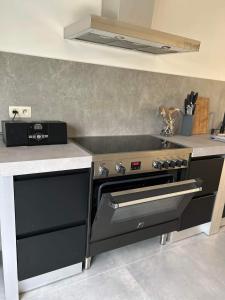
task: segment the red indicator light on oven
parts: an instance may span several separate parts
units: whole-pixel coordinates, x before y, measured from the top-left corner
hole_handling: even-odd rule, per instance
[[[131,162],[131,170],[137,170],[141,169],[141,162],[139,161],[135,161],[137,162]]]

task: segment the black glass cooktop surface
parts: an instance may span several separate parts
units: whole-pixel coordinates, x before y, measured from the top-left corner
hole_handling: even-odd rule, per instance
[[[142,151],[150,151],[170,149],[186,148],[180,145],[169,142],[166,142],[158,138],[148,135],[131,135],[129,136],[111,136],[89,137],[78,137],[73,139],[73,141],[91,153],[96,155],[101,154],[120,153]]]

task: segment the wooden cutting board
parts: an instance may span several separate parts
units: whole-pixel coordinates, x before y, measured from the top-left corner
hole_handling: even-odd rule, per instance
[[[209,117],[209,98],[202,97],[198,97],[197,101],[196,102],[196,107],[194,116],[193,121],[193,125],[192,134],[204,134],[208,133]]]

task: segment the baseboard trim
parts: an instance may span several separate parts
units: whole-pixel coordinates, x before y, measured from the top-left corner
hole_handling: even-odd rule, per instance
[[[179,231],[176,231],[171,233],[169,240],[170,243],[176,242],[199,234],[204,233],[208,235],[209,229],[211,223],[207,223],[187,229],[177,232]]]
[[[78,274],[82,272],[82,263],[80,263],[70,266],[54,271],[46,273],[42,275],[37,276],[21,281],[19,281],[19,292],[21,293],[29,291],[40,287],[63,279]]]

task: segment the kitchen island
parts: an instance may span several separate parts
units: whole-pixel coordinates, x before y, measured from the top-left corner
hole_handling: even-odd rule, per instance
[[[88,179],[88,174],[86,170],[90,170],[92,158],[90,154],[71,142],[65,145],[6,148],[2,141],[0,141],[0,207],[1,235],[3,266],[3,270],[6,300],[15,300],[19,299],[19,293],[41,285],[43,281],[49,282],[75,274],[82,271],[82,263],[73,264],[65,261],[59,263],[69,267],[63,267],[57,266],[56,271],[52,272],[50,271],[55,268],[46,261],[46,266],[41,267],[37,266],[35,272],[38,274],[46,268],[50,270],[43,276],[34,276],[32,280],[27,279],[34,270],[27,269],[29,257],[26,257],[26,250],[36,251],[37,245],[41,245],[47,251],[51,251],[46,241],[51,240],[52,245],[60,245],[66,236],[70,237],[70,234],[80,239],[81,233],[85,234],[85,230],[84,226],[77,226],[82,223],[75,223],[74,227],[66,229],[64,216],[71,217],[68,206],[68,210],[54,219],[47,215],[46,210],[50,210],[51,198],[41,202],[40,207],[36,201],[37,209],[37,215],[39,210],[42,220],[45,218],[46,224],[46,234],[40,234],[41,240],[36,231],[39,225],[38,220],[32,220],[32,226],[36,225],[31,233],[25,230],[29,223],[25,224],[28,219],[33,216],[24,214],[21,200],[26,199],[27,203],[26,209],[29,213],[29,199],[30,195],[25,193],[33,186],[38,188],[37,193],[33,190],[34,194],[45,197],[44,188],[51,188],[52,195],[57,198],[61,191],[64,193],[66,188],[74,189],[81,187],[79,180],[76,187],[71,180],[77,180],[77,171],[82,173],[87,183]],[[54,191],[55,183],[59,175],[60,179],[69,178],[70,182],[64,179],[64,188],[58,185],[58,191]],[[17,221],[15,217],[15,207],[17,206],[17,213],[19,217]],[[47,174],[47,178],[39,178],[40,174]],[[18,272],[18,260],[22,268],[22,271]],[[52,226],[55,230],[52,235],[49,232],[53,229],[48,229]],[[73,205],[74,201],[69,201],[68,205]],[[19,223],[20,233],[15,222]],[[39,229],[40,233],[45,232],[45,229]],[[58,200],[58,209],[62,204]],[[55,219],[60,225],[54,225]],[[26,280],[19,280],[18,276],[25,279]],[[74,243],[71,247],[78,247]],[[83,242],[83,249],[85,246],[85,242]],[[14,190],[17,184],[17,191]],[[67,248],[63,247],[62,252]],[[20,253],[18,258],[18,248]],[[82,248],[77,250],[81,252]],[[18,181],[14,181],[16,177]],[[62,231],[58,229],[62,227]],[[85,241],[85,237],[81,238]]]

